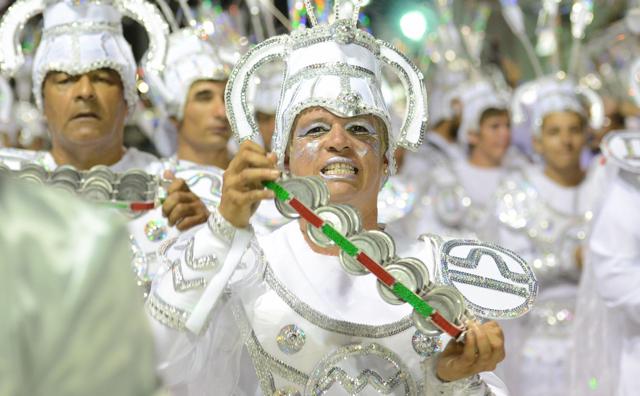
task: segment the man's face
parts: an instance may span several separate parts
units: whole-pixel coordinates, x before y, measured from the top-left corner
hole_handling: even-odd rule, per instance
[[[558,171],[579,169],[581,153],[586,143],[586,133],[581,116],[573,112],[553,112],[545,116],[542,126],[540,136],[534,139],[534,147],[538,153],[542,155],[546,165]]]
[[[187,99],[185,105],[183,118],[178,127],[181,138],[187,140],[191,145],[204,149],[219,150],[225,147],[231,135],[230,127],[226,115],[225,109],[224,94],[226,82],[207,80],[200,80],[192,84],[187,95]]]
[[[507,114],[490,115],[482,120],[478,132],[469,134],[469,142],[475,147],[472,149],[479,151],[493,163],[500,165],[509,147],[511,140],[510,121]]]
[[[384,173],[385,164],[384,151],[386,131],[383,122],[371,115],[346,118],[337,117],[321,107],[314,107],[303,112],[297,117],[292,129],[292,137],[289,154],[289,168],[292,174],[299,176],[319,175],[324,178],[328,185],[333,203],[347,203],[360,207],[366,204],[371,204],[371,200],[376,200]]]
[[[271,144],[272,138],[275,128],[275,114],[269,114],[257,111],[256,114],[256,121],[257,121],[260,133],[264,142],[265,149],[268,151],[271,151]]]
[[[116,71],[109,69],[101,69],[78,75],[72,75],[62,72],[51,72],[47,74],[43,85],[44,112],[51,135],[53,144],[76,145],[94,145],[99,143],[116,139],[122,140],[124,125],[128,112],[127,104],[124,99],[123,86],[120,76]]]

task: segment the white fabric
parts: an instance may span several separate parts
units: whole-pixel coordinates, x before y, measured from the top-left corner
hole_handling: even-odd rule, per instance
[[[14,96],[13,91],[7,80],[4,77],[0,76],[0,132],[8,133],[12,134],[14,128],[12,124],[12,120],[13,118],[12,113],[14,102]]]
[[[568,252],[563,250],[563,243],[569,240],[569,235],[565,235],[565,228],[587,211],[592,210],[592,180],[586,180],[576,187],[563,187],[551,180],[539,169],[533,166],[524,173],[524,177],[509,180],[531,188],[538,194],[527,207],[534,211],[529,218],[529,222],[539,223],[546,222],[548,227],[539,231],[546,233],[534,242],[527,234],[529,229],[515,230],[502,225],[499,230],[499,244],[507,246],[530,263],[537,277],[540,287],[535,306],[527,316],[503,323],[507,349],[507,356],[501,369],[506,382],[511,391],[521,396],[536,395],[563,396],[569,394],[569,363],[571,351],[571,335],[574,329],[575,300],[578,286],[579,270],[575,261],[573,245],[569,244]],[[545,256],[553,253],[555,260],[553,265],[546,264]]]
[[[163,216],[162,207],[158,207],[146,212],[128,222],[127,227],[132,237],[132,245],[134,253],[134,265],[138,270],[140,274],[152,280],[159,268],[156,264],[155,256],[162,243],[181,234],[175,226],[169,226],[167,218]],[[216,208],[220,202],[223,170],[210,166],[202,166],[186,160],[178,160],[175,156],[168,159],[152,162],[145,167],[146,172],[163,178],[165,170],[172,172],[175,178],[183,179],[193,193],[199,197],[209,210]],[[163,230],[155,233],[150,232],[150,228],[158,228]]]
[[[318,312],[334,319],[374,326],[379,326],[400,320],[412,311],[409,306],[391,306],[378,297],[373,276],[353,277],[343,272],[337,258],[314,253],[304,239],[297,222],[292,222],[266,236],[258,238],[246,252],[237,272],[228,286],[229,295],[218,302],[212,312],[209,328],[200,336],[175,331],[155,322],[154,327],[160,375],[175,395],[195,395],[216,394],[257,395],[262,393],[246,349],[241,342],[251,338],[237,318],[245,316],[256,339],[267,354],[304,373],[310,374],[321,361],[342,346],[356,342],[366,345],[374,342],[396,353],[415,379],[425,378],[425,371],[420,365],[421,358],[412,349],[410,341],[415,329],[410,328],[395,335],[375,339],[342,335],[334,331],[326,330],[303,318],[281,299],[263,277],[265,269],[261,256],[263,251],[265,260],[278,282],[299,299]],[[181,293],[175,291],[169,270],[164,276],[156,278],[153,291],[167,303],[190,312],[200,298],[201,290],[192,290]],[[228,255],[229,243],[225,243],[204,225],[194,235],[195,256],[213,255],[223,262]],[[282,353],[275,340],[281,328],[294,323],[304,330],[306,342],[303,348],[295,354]],[[363,368],[378,369],[372,362],[373,357],[361,356],[358,366],[352,368],[353,361],[345,360],[345,367],[353,377]],[[180,248],[188,241],[183,237],[166,253],[169,260],[179,260],[182,255]],[[181,263],[185,279],[192,279],[197,276],[216,277],[216,271],[201,271],[196,273]],[[492,374],[482,374],[488,380],[495,395],[506,395],[506,390]],[[274,384],[277,389],[293,386],[302,392],[299,386],[274,373]],[[430,252],[425,251],[422,256],[433,270]],[[339,394],[340,385],[336,384],[328,394]],[[458,394],[484,394],[482,390],[474,393],[458,390]],[[373,394],[369,385],[361,394]],[[240,323],[240,329],[233,327],[232,322]],[[235,319],[230,310],[235,307]]]
[[[66,194],[0,178],[0,216],[3,220],[0,229],[0,272],[0,313],[2,320],[0,333],[0,394],[18,396],[151,395],[157,384],[154,369],[153,343],[148,323],[144,319],[139,290],[131,275],[127,234],[124,226],[112,212],[89,205]]]
[[[594,225],[589,244],[588,259],[578,297],[576,323],[583,331],[576,333],[572,375],[572,395],[630,396],[636,394],[640,383],[640,295],[637,291],[640,284],[640,201],[640,189],[616,177],[609,187],[607,197]]]
[[[137,100],[136,81],[136,63],[131,48],[122,35],[121,14],[109,1],[97,2],[92,1],[80,2],[65,0],[48,5],[43,14],[44,26],[42,40],[36,51],[33,66],[33,91],[37,106],[41,111],[43,107],[42,85],[48,72],[59,71],[76,75],[102,68],[109,68],[118,72],[122,80],[125,100],[129,108],[129,114],[133,114]]]

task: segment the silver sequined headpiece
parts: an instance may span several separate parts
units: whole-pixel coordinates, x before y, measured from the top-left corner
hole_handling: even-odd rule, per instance
[[[283,165],[292,125],[296,117],[305,109],[317,106],[322,107],[341,117],[372,115],[379,117],[386,125],[389,136],[389,148],[387,155],[391,171],[395,170],[393,154],[397,147],[415,149],[421,142],[427,119],[427,97],[422,74],[412,62],[390,45],[357,28],[357,21],[360,5],[360,1],[338,0],[334,3],[333,23],[319,25],[313,16],[313,8],[306,1],[312,27],[300,29],[288,35],[276,36],[257,45],[242,58],[231,74],[226,92],[227,113],[234,133],[239,140],[256,139],[259,132],[247,95],[247,89],[257,70],[262,66],[278,59],[285,62],[284,79],[276,114],[276,125],[273,137],[273,151],[278,155],[279,165]],[[396,73],[405,88],[407,104],[402,127],[393,129],[381,90],[381,66],[387,66]]]
[[[604,106],[601,97],[594,91],[589,88],[575,83],[570,78],[560,78],[556,76],[545,76],[519,86],[514,92],[511,111],[514,126],[528,123],[531,127],[533,135],[539,135],[544,117],[548,114],[553,112],[572,111],[587,117],[591,127],[595,129],[601,128],[604,122]],[[587,104],[586,108],[580,101],[581,96]]]
[[[27,20],[42,12],[44,21],[42,40],[36,51],[32,73],[34,95],[38,108],[42,110],[42,85],[48,72],[58,71],[76,75],[103,68],[113,69],[119,73],[124,87],[124,96],[129,108],[129,114],[133,113],[137,99],[136,82],[136,63],[130,46],[126,41],[122,33],[122,16],[127,16],[144,26],[147,30],[150,41],[149,50],[142,62],[148,73],[154,74],[161,70],[166,50],[167,25],[159,11],[154,5],[145,0],[18,0],[7,10],[0,23],[0,68],[6,75],[14,75],[24,61],[20,43],[21,32]]]

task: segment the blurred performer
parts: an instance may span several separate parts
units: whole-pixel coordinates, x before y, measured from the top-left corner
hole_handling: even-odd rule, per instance
[[[385,174],[394,172],[393,153],[398,146],[414,148],[420,141],[424,125],[426,99],[420,73],[400,53],[356,28],[358,6],[349,14],[338,2],[335,22],[272,38],[255,47],[237,64],[227,87],[227,109],[233,129],[244,140],[255,139],[259,133],[242,87],[249,83],[257,66],[275,58],[285,58],[287,72],[277,114],[271,154],[255,142],[245,141],[227,169],[221,202],[206,226],[191,235],[168,242],[163,248],[162,259],[173,264],[163,276],[156,277],[147,305],[154,322],[162,378],[176,395],[202,395],[213,389],[220,394],[290,394],[334,392],[354,394],[417,394],[419,383],[423,393],[471,395],[506,394],[498,380],[491,373],[475,374],[493,369],[503,357],[501,329],[493,322],[472,326],[465,346],[452,341],[443,353],[425,359],[418,344],[411,347],[412,335],[416,335],[407,307],[389,305],[378,297],[373,276],[353,277],[341,270],[336,247],[322,248],[307,240],[306,222],[292,222],[264,237],[256,237],[248,226],[259,201],[273,198],[273,192],[263,189],[262,182],[279,179],[284,166],[294,175],[322,177],[330,190],[332,202],[354,205],[362,215],[362,228],[369,230],[377,229],[377,194]],[[413,89],[406,91],[411,105],[402,128],[392,129],[380,89],[381,67],[391,61]]]
[[[613,179],[610,183],[604,203],[593,224],[593,230],[589,240],[585,266],[578,295],[576,318],[576,328],[581,330],[575,332],[570,395],[623,396],[636,394],[640,384],[640,343],[640,300],[637,291],[640,278],[640,199],[640,132],[616,132],[604,139],[603,148],[608,167],[613,168]]]
[[[192,191],[212,210],[219,204],[223,172],[232,158],[227,148],[231,132],[225,111],[224,89],[232,66],[222,60],[215,48],[199,31],[193,28],[185,28],[170,34],[167,56],[161,80],[151,81],[151,89],[159,93],[164,101],[164,105],[177,134],[177,153],[169,158],[160,161],[154,165],[154,173],[161,175],[168,171],[178,178],[184,180],[188,187]],[[178,230],[170,225],[176,224],[176,220],[170,217],[164,218],[161,209],[156,209],[129,223],[129,228],[134,238],[135,266],[145,278],[152,278],[156,271],[152,266],[156,252],[163,242],[178,235]]]
[[[12,181],[0,176],[0,215],[3,220],[0,229],[0,270],[3,275],[0,280],[0,312],[3,318],[0,333],[3,341],[0,345],[0,395],[58,395],[75,396],[90,395],[152,395],[158,385],[154,371],[153,345],[137,287],[131,278],[131,270],[125,263],[130,258],[129,245],[124,225],[114,219],[112,214],[55,191]]]
[[[510,169],[504,164],[506,155],[510,145],[510,122],[507,102],[487,80],[477,80],[468,82],[460,86],[455,95],[459,100],[462,113],[461,123],[458,139],[469,154],[466,159],[452,163],[444,163],[426,171],[432,173],[430,184],[424,192],[425,196],[416,209],[412,234],[435,232],[451,236],[479,238],[483,240],[495,240],[496,226],[492,212],[496,188]]]
[[[500,242],[508,246],[532,264],[541,286],[536,306],[527,317],[505,324],[505,332],[513,340],[508,347],[508,357],[504,366],[506,380],[510,389],[517,395],[566,395],[569,391],[569,374],[568,367],[576,294],[582,259],[581,248],[587,232],[587,223],[593,215],[593,184],[585,178],[585,173],[580,164],[580,156],[587,142],[587,129],[589,120],[595,126],[602,117],[602,103],[595,94],[590,95],[590,119],[579,99],[577,87],[572,81],[546,77],[523,85],[516,90],[513,112],[522,120],[526,119],[534,125],[533,146],[545,163],[542,169],[535,166],[516,172],[502,183],[498,192],[496,214],[500,222]]]
[[[62,165],[71,165],[80,170],[87,170],[96,165],[106,165],[118,173],[133,168],[147,168],[156,158],[133,148],[126,149],[123,145],[125,119],[134,111],[137,99],[136,82],[136,65],[131,48],[122,35],[122,12],[140,21],[146,26],[155,52],[147,56],[146,61],[155,65],[164,55],[164,43],[167,27],[159,12],[151,3],[127,1],[115,3],[111,1],[89,2],[58,1],[45,4],[17,1],[3,16],[0,32],[0,37],[20,37],[19,31],[29,17],[42,11],[44,23],[41,43],[36,51],[32,70],[33,92],[38,108],[44,113],[51,138],[52,150],[45,152],[6,149],[0,151],[0,160],[12,168],[19,168],[22,163],[35,162],[50,170]],[[206,220],[208,212],[196,195],[190,192],[184,181],[176,180],[168,189],[169,195],[162,208],[171,224],[178,224],[179,229],[187,229]],[[22,55],[18,43],[10,48],[4,48],[1,57],[5,73],[11,73],[19,68]]]

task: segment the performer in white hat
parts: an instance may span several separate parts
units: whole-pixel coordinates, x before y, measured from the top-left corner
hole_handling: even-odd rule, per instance
[[[207,32],[193,20],[193,26],[177,30],[169,36],[167,56],[161,78],[150,80],[152,90],[160,98],[173,126],[173,138],[177,140],[177,153],[156,163],[153,167],[156,174],[161,176],[168,170],[177,178],[185,180],[188,187],[212,210],[219,204],[222,185],[222,175],[232,156],[227,147],[231,132],[225,111],[224,92],[232,64],[224,60],[213,45]],[[169,224],[170,219],[163,217],[162,211],[158,208],[129,223],[129,229],[134,237],[134,250],[136,267],[145,279],[153,276],[157,269],[150,265],[158,249],[163,242],[178,235],[180,231]]]
[[[353,227],[382,236],[388,235],[377,229],[377,196],[385,174],[394,172],[393,152],[399,147],[415,148],[420,144],[426,121],[426,97],[420,73],[401,53],[356,27],[359,5],[348,1],[336,1],[334,23],[312,27],[267,40],[253,48],[233,69],[226,93],[227,110],[234,134],[244,143],[225,172],[221,203],[206,225],[192,235],[168,241],[161,250],[161,259],[170,265],[164,275],[156,277],[146,306],[154,320],[161,377],[175,394],[196,395],[214,392],[222,394],[373,394],[454,394],[477,395],[506,393],[499,380],[489,373],[475,374],[492,370],[503,357],[503,342],[500,329],[494,321],[480,325],[470,322],[466,345],[452,341],[441,354],[433,354],[430,337],[414,329],[408,306],[393,306],[380,299],[373,274],[365,272],[356,278],[340,268],[337,246],[323,243],[307,221],[294,221],[266,236],[255,237],[248,224],[260,200],[274,198],[273,192],[264,189],[261,183],[279,179],[283,168],[298,176],[313,176],[317,179],[288,179],[290,183],[312,182],[314,192],[301,200],[325,202],[316,212],[351,213],[333,222],[336,227]],[[251,140],[260,133],[244,91],[260,65],[281,58],[287,63],[271,153]],[[392,129],[380,89],[380,70],[385,64],[398,74],[407,92],[407,110],[400,129]],[[431,243],[420,243],[415,255],[426,261],[416,266],[425,278],[434,273],[440,248],[431,251]],[[523,261],[519,275],[504,270],[510,278],[535,282]],[[519,312],[525,312],[535,291],[524,288]],[[454,298],[444,305],[456,306],[462,300]],[[393,241],[374,249],[392,248]],[[389,301],[396,301],[378,286]]]
[[[33,92],[37,106],[44,114],[51,137],[52,149],[46,152],[11,150],[0,151],[0,159],[10,167],[19,168],[23,163],[34,162],[51,171],[60,165],[71,165],[80,170],[87,170],[96,165],[106,165],[118,173],[134,168],[147,168],[156,158],[134,148],[125,149],[123,145],[125,119],[134,111],[137,99],[136,82],[136,65],[131,48],[122,35],[122,16],[126,15],[141,23],[149,31],[150,48],[143,62],[150,78],[160,69],[165,55],[167,26],[156,7],[145,1],[124,0],[79,2],[68,0],[39,2],[24,0],[13,4],[4,15],[0,24],[0,40],[3,40],[0,67],[4,73],[14,74],[24,62],[18,40],[25,21],[39,13],[43,13],[43,25],[42,40],[36,51],[32,68]],[[169,194],[162,209],[172,225],[178,223],[178,228],[187,229],[206,220],[207,210],[195,194],[191,193],[184,181],[176,180],[168,190]]]
[[[606,197],[593,225],[593,229],[589,239],[576,307],[576,331],[573,336],[574,344],[579,346],[572,351],[570,395],[590,394],[599,396],[610,395],[620,396],[634,394],[640,385],[637,373],[640,368],[640,348],[638,344],[640,316],[640,300],[637,293],[637,286],[640,281],[640,235],[637,224],[640,219],[640,156],[640,133],[636,131],[615,131],[605,137],[602,148],[607,167],[611,169],[612,180],[608,184]]]
[[[495,240],[497,224],[493,215],[494,196],[496,188],[512,167],[505,165],[505,158],[510,145],[510,121],[507,101],[488,80],[477,78],[460,85],[453,95],[459,102],[462,115],[458,138],[467,153],[467,158],[452,163],[443,162],[426,171],[430,173],[430,181],[424,190],[424,195],[416,207],[412,233],[432,232],[459,237],[471,237],[486,240]]]
[[[498,189],[496,214],[500,223],[500,242],[509,246],[531,263],[541,283],[541,292],[536,306],[529,317],[505,325],[505,330],[515,341],[509,345],[509,356],[503,368],[509,387],[519,394],[526,395],[542,394],[561,395],[569,393],[569,358],[576,294],[581,265],[582,247],[588,230],[587,225],[595,210],[593,184],[588,180],[580,162],[581,153],[586,145],[589,125],[596,127],[600,124],[603,116],[601,100],[595,93],[577,85],[570,80],[549,76],[524,84],[515,91],[512,111],[516,122],[528,122],[533,125],[532,136],[534,147],[543,160],[543,168],[532,166],[516,172],[505,179]],[[588,111],[581,102],[581,98],[590,104]]]

